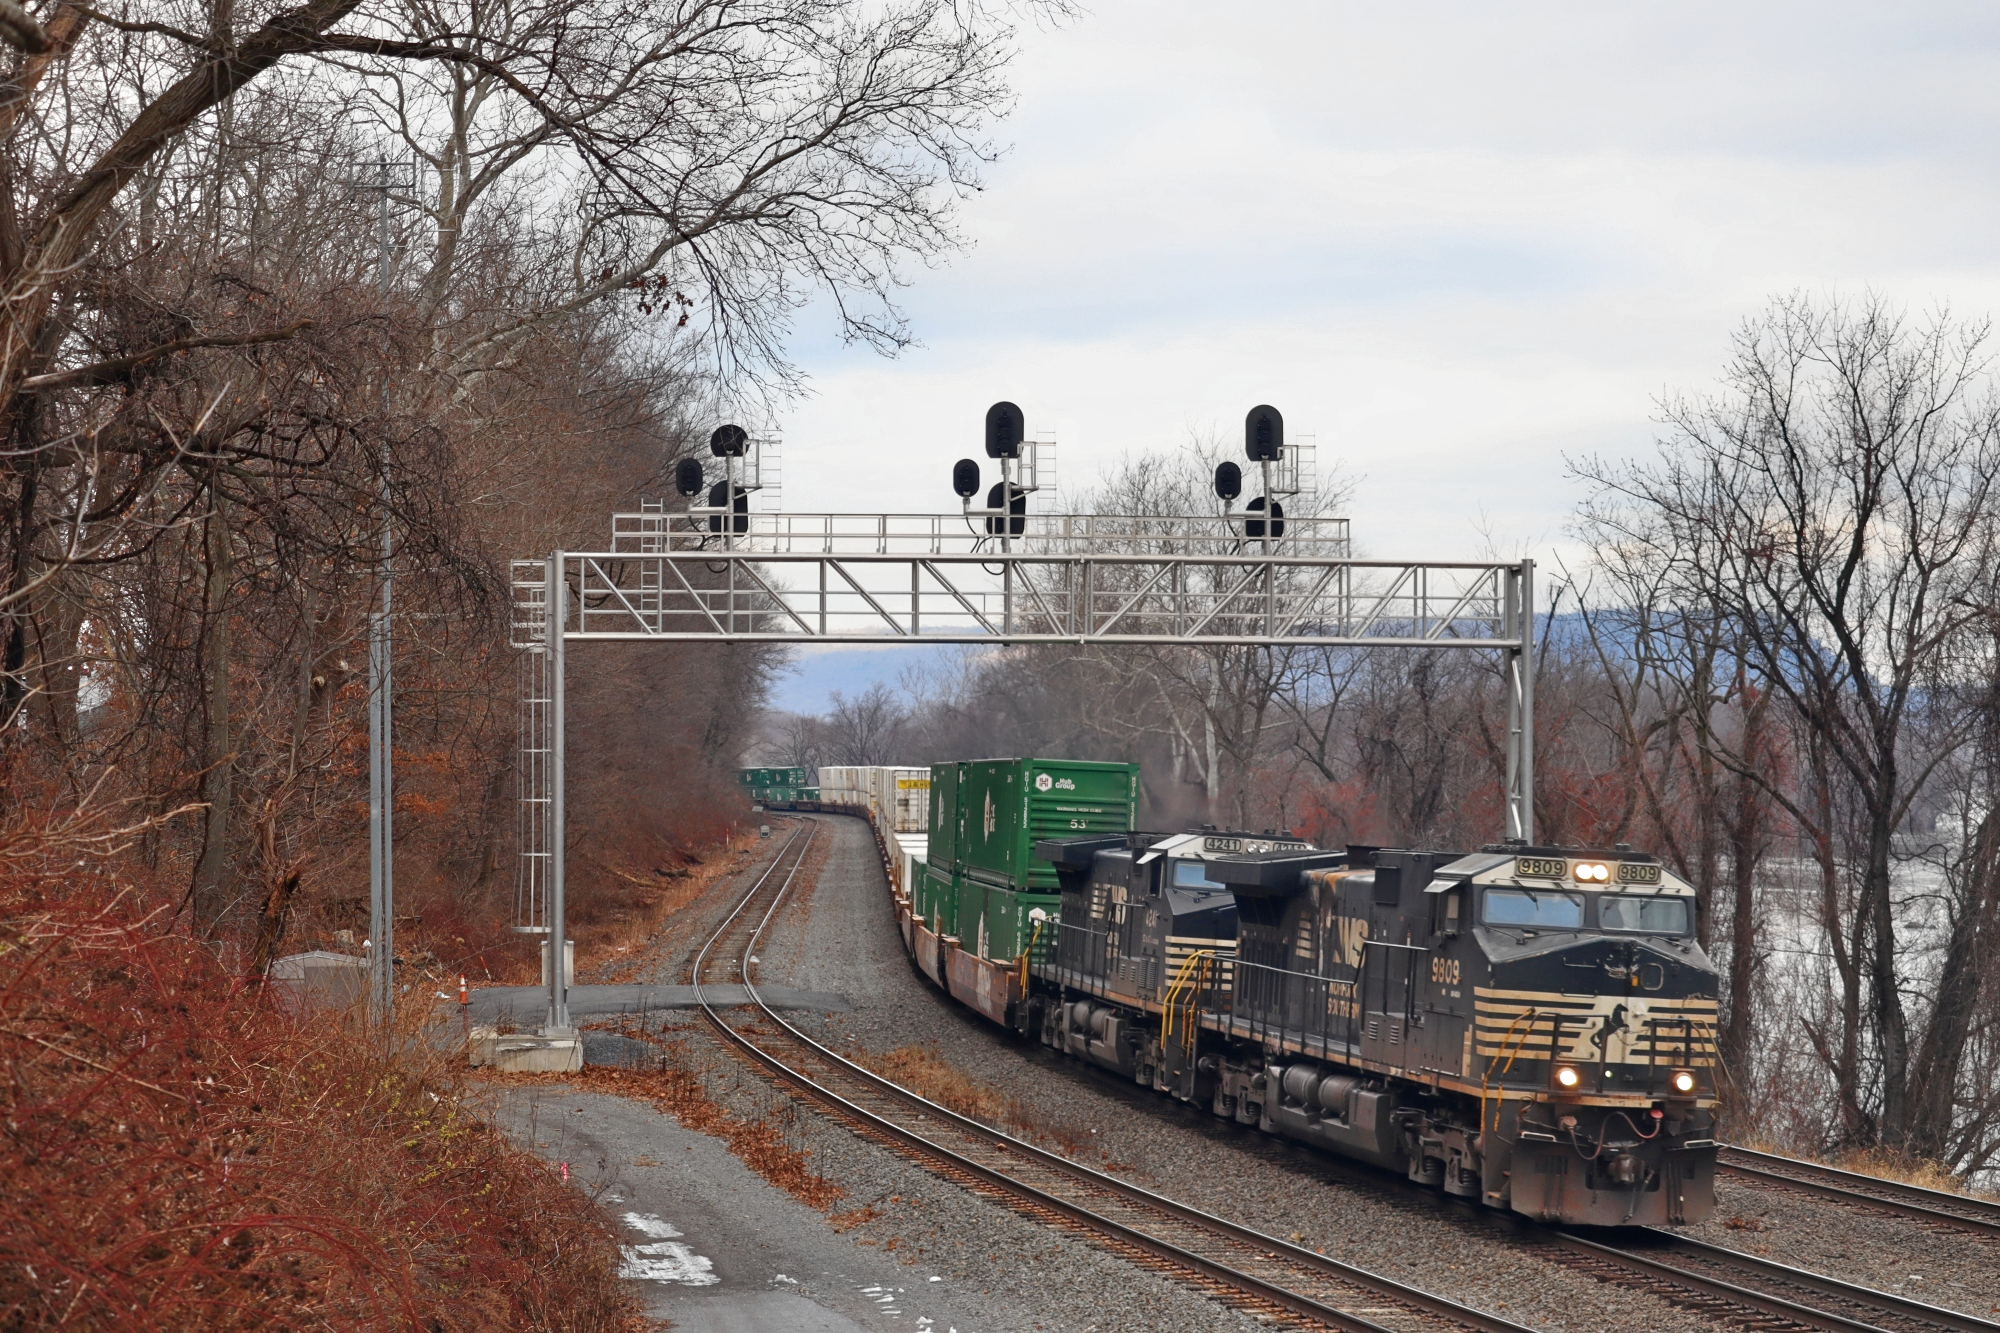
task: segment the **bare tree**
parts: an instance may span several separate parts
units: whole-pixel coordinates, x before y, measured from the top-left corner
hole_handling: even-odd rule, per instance
[[[878,680],[853,699],[837,691],[831,695],[833,706],[824,723],[824,746],[832,762],[838,765],[880,766],[900,762],[900,748],[905,743],[908,715],[892,688]]]
[[[1938,1075],[1916,1067],[1893,888],[1894,842],[1935,771],[1967,741],[1969,721],[1937,690],[1982,606],[1993,604],[1995,483],[2000,477],[2000,412],[1989,374],[1985,326],[1938,317],[1914,324],[1876,297],[1857,303],[1788,297],[1739,331],[1721,395],[1667,404],[1668,435],[1653,463],[1586,462],[1577,469],[1600,489],[1585,514],[1599,545],[1653,571],[1671,605],[1713,609],[1737,627],[1743,654],[1799,727],[1808,772],[1825,775],[1817,797],[1770,781],[1766,768],[1710,731],[1710,754],[1768,791],[1821,845],[1831,907],[1838,910],[1837,875],[1854,875],[1854,931],[1828,931],[1829,945],[1855,959],[1854,989],[1865,975],[1868,1021],[1878,1073],[1879,1105],[1857,1134],[1899,1147],[1938,1142],[1939,1127],[1923,1123],[1911,1090]],[[1843,793],[1852,793],[1856,820],[1845,827]]]

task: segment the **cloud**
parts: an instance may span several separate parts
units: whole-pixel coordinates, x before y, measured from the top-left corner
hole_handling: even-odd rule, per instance
[[[1069,29],[1027,33],[1010,152],[965,210],[973,252],[917,274],[906,300],[924,345],[893,362],[829,341],[820,311],[805,312],[796,349],[814,390],[783,417],[787,509],[947,508],[950,461],[976,452],[982,411],[997,397],[1022,403],[1031,428],[1055,428],[1070,487],[1122,452],[1177,442],[1192,422],[1234,433],[1247,407],[1266,400],[1364,479],[1352,511],[1357,542],[1380,556],[1480,555],[1483,520],[1497,539],[1554,552],[1581,490],[1563,477],[1562,454],[1645,448],[1658,395],[1713,382],[1732,326],[1779,290],[1875,286],[1920,307],[1946,298],[1963,314],[1992,309],[2000,284],[1989,233],[1999,194],[1990,146],[2000,128],[2000,12],[1985,6],[1325,4],[1102,3]]]

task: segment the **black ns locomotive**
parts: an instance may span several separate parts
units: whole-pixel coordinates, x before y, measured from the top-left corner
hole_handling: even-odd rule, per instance
[[[1036,985],[1014,1020],[1043,1041],[1229,1118],[1382,1165],[1485,1205],[1572,1224],[1645,1225],[1698,1222],[1713,1210],[1717,972],[1694,938],[1694,891],[1648,856],[1623,846],[1604,851],[1501,845],[1470,854],[1352,847],[1332,853],[1292,840],[1207,832],[1165,837],[1141,834],[1045,840],[1035,850],[1058,866],[1063,892],[1055,949],[1032,967]]]

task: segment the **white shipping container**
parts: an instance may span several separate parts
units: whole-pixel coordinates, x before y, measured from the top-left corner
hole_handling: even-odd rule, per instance
[[[925,768],[886,766],[824,766],[817,770],[821,802],[865,809],[885,833],[892,831],[927,833],[929,806],[929,770]]]
[[[885,791],[881,818],[899,831],[918,833],[928,833],[930,776],[928,769],[902,768],[889,770],[889,789]]]
[[[854,766],[826,766],[819,769],[820,800],[824,803],[868,808],[869,802],[864,778],[869,770]]]
[[[884,838],[897,888],[905,894],[910,893],[917,877],[923,873],[927,843],[927,834],[884,830]]]

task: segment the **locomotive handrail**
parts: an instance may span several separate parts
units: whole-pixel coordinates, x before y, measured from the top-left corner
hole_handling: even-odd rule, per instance
[[[1516,1017],[1503,1036],[1503,1044],[1514,1035],[1514,1030],[1524,1019],[1529,1021],[1528,1029],[1507,1053],[1506,1063],[1500,1070],[1502,1078],[1510,1070],[1521,1044],[1531,1036],[1534,1029],[1534,1020],[1539,1014],[1538,1010],[1531,1008]],[[1489,1059],[1486,1069],[1482,1072],[1480,1101],[1481,1133],[1486,1133],[1486,1108],[1489,1098],[1489,1088],[1493,1062]],[[1497,1133],[1498,1123],[1497,1116],[1492,1131]]]
[[[1189,979],[1188,975],[1199,961],[1204,985],[1206,979],[1207,961],[1215,956],[1216,950],[1194,950],[1183,961],[1169,985],[1164,1003],[1163,1036],[1171,1036],[1173,1029],[1173,1016],[1178,994],[1186,986]],[[1193,988],[1189,988],[1190,1021],[1194,1003]]]
[[[1029,984],[1029,966],[1030,958],[1038,941],[1043,928],[1049,918],[1045,915],[1040,919],[1036,920],[1034,930],[1027,945],[1018,956],[1019,978],[1023,993],[1027,992]]]

